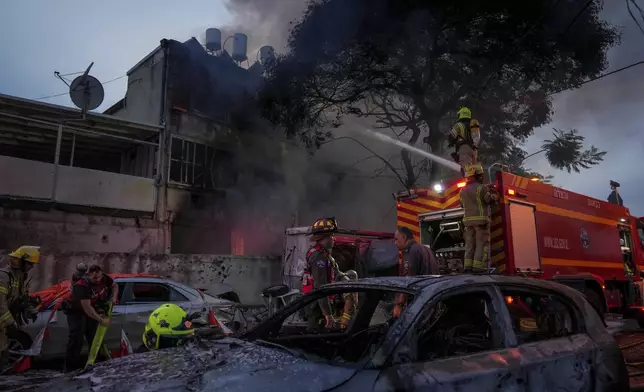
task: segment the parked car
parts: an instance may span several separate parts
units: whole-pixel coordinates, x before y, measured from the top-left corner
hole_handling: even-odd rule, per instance
[[[208,294],[175,281],[160,277],[120,277],[114,279],[119,288],[119,304],[114,306],[112,316],[112,323],[106,334],[105,339],[108,349],[115,351],[120,349],[121,329],[125,331],[135,350],[141,343],[141,338],[150,313],[160,305],[164,303],[176,303],[189,313],[199,311],[207,315],[211,311],[215,312],[216,318],[225,324],[230,323],[229,312],[223,311],[234,306],[234,302],[212,296]],[[50,323],[48,336],[44,339],[40,358],[45,359],[64,356],[68,333],[68,328],[65,314],[61,311],[57,311]],[[23,336],[19,346],[28,348],[46,323],[51,314],[51,307],[39,313],[38,318],[34,323],[27,324],[23,329],[29,337]],[[12,351],[18,346],[13,342]]]
[[[404,278],[371,278],[327,285],[298,299],[238,339],[228,338],[129,356],[98,364],[82,376],[64,378],[42,386],[43,391],[86,391],[99,389],[107,391],[159,390],[230,391],[426,391],[430,390],[515,391],[628,391],[628,376],[621,352],[596,312],[580,292],[558,283],[521,277],[459,275]],[[358,310],[346,329],[333,329],[317,333],[308,332],[304,324],[292,321],[304,308],[321,298],[356,293],[359,303]],[[399,318],[391,318],[391,301],[399,293],[409,297],[408,305]]]

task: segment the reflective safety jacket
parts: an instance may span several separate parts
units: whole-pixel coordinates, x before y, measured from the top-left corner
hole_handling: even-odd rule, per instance
[[[457,152],[462,145],[467,145],[476,150],[480,142],[480,127],[479,122],[475,119],[471,119],[468,121],[459,121],[451,128],[449,136],[450,140],[456,147]]]
[[[492,192],[488,186],[475,181],[468,183],[460,192],[460,202],[464,210],[464,215],[463,222],[465,226],[477,226],[483,224],[489,223],[490,219],[490,210],[489,206],[492,202]]]
[[[27,275],[22,270],[13,268],[0,269],[0,327],[6,328],[16,323],[14,316],[11,311],[13,306],[16,301],[21,299],[23,296],[28,295],[28,291],[25,282]]]
[[[315,245],[306,253],[306,266],[303,274],[302,287],[302,292],[305,294],[310,292],[314,289],[328,283],[333,283],[336,279],[336,273],[337,267],[334,259],[325,248],[319,245]],[[330,314],[330,301],[334,301],[335,296],[329,296],[328,301],[322,300],[318,301],[324,313]]]

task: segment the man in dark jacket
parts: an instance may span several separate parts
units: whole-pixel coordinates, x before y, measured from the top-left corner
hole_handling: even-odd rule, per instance
[[[399,276],[436,275],[440,273],[438,261],[431,250],[415,241],[412,231],[406,227],[398,227],[394,235],[394,242],[401,252],[402,260]],[[396,306],[394,309],[394,317],[398,317],[403,308],[406,304],[407,300],[406,296],[402,295],[398,295],[396,299]]]
[[[428,248],[415,241],[412,231],[405,227],[398,227],[394,235],[394,241],[402,254],[402,264],[399,276],[435,275],[439,274],[439,265],[432,251]]]
[[[72,283],[71,294],[71,303],[66,313],[69,331],[64,372],[76,370],[82,366],[79,359],[83,346],[83,341],[86,339],[90,348],[99,323],[106,326],[110,325],[110,319],[106,316],[108,303],[112,301],[116,305],[118,297],[118,287],[112,278],[104,274],[100,266],[94,265],[87,270],[87,275]]]

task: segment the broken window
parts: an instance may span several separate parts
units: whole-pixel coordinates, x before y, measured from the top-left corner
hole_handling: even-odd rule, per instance
[[[578,332],[577,328],[578,324],[575,319],[571,306],[566,300],[549,293],[536,293],[531,291],[501,290],[510,314],[513,328],[517,338],[518,344],[528,343],[572,335]]]
[[[481,290],[448,296],[431,305],[421,316],[419,322],[414,331],[417,335],[415,346],[412,341],[412,358],[406,358],[414,362],[421,362],[472,354],[484,351],[497,349],[494,343],[491,318],[490,317],[491,301],[490,297],[486,291]]]
[[[236,177],[231,165],[231,155],[225,151],[216,150],[212,147],[205,144],[187,140],[172,136],[171,151],[169,174],[170,181],[176,183],[204,189],[209,189],[222,188],[234,184]]]
[[[393,298],[400,293],[390,290],[337,289],[330,291],[318,291],[306,297],[309,301],[302,301],[300,306],[267,326],[268,330],[260,333],[259,338],[309,354],[329,360],[344,362],[357,362],[372,356],[384,341],[391,327],[396,320],[392,318]],[[328,328],[317,304],[320,299],[331,301],[331,307],[335,322]]]

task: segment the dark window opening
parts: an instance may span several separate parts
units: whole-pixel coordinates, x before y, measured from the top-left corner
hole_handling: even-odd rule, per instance
[[[574,314],[567,302],[551,294],[539,294],[521,291],[502,290],[511,318],[513,328],[517,338],[518,344],[522,344],[568,336],[578,332],[577,328],[578,324],[574,318]]]
[[[430,309],[417,327],[418,339],[416,347],[416,360],[420,362],[472,354],[495,349],[490,317],[491,301],[487,293],[483,292],[473,292],[448,297],[443,299]]]
[[[165,285],[154,283],[134,283],[132,290],[132,302],[168,302],[187,301],[186,297]]]

